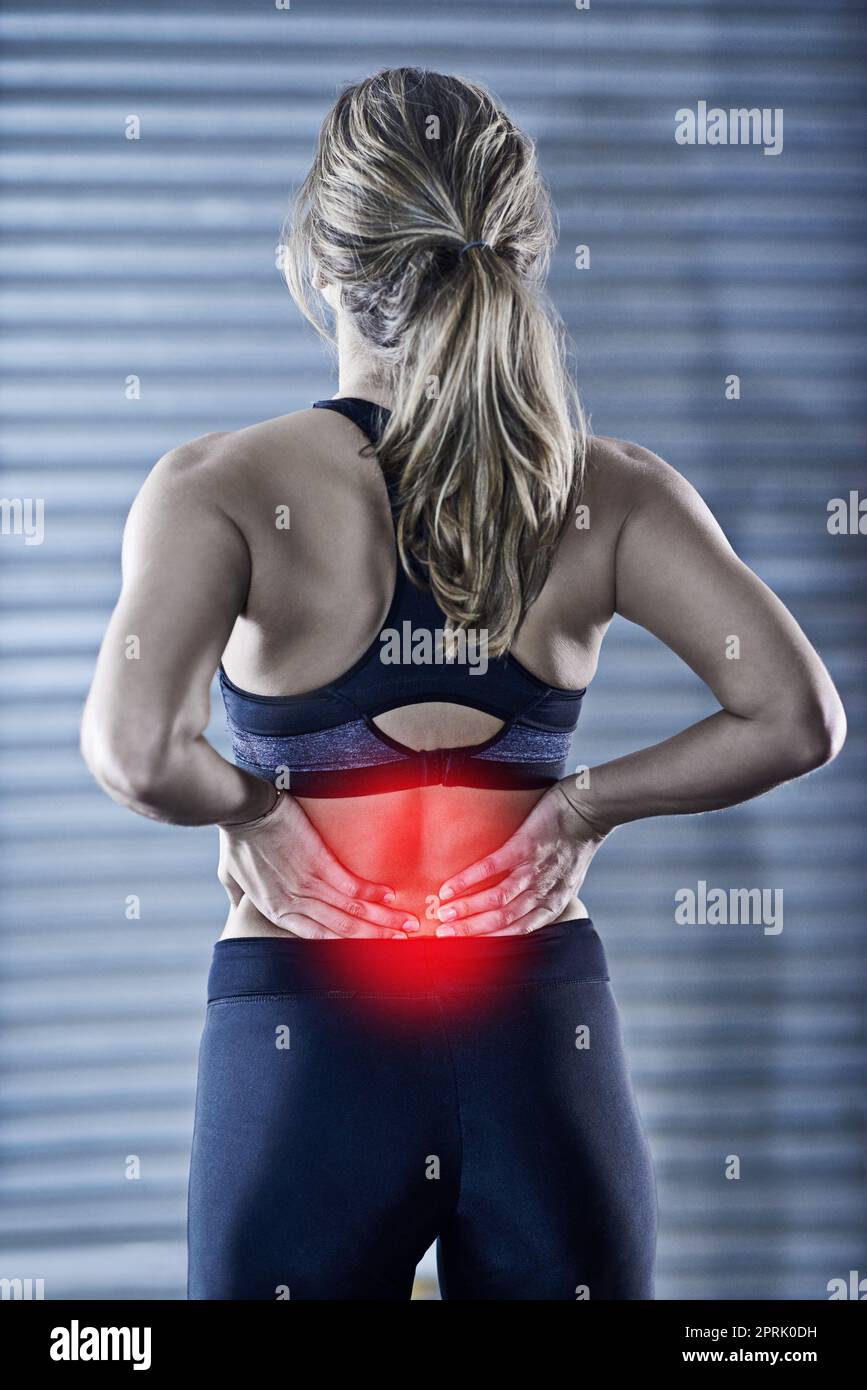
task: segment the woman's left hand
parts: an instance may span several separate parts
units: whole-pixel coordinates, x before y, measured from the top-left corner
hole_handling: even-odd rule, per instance
[[[443,925],[437,928],[436,936],[503,935],[530,933],[554,921],[581,888],[594,855],[609,832],[594,825],[567,797],[559,782],[542,796],[528,816],[502,847],[442,883],[438,895],[441,905],[435,914]],[[506,875],[498,884],[475,892],[468,891],[501,874]]]

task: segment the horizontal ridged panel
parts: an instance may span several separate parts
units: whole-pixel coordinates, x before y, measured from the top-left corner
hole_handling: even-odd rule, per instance
[[[133,818],[98,793],[77,756],[77,723],[99,639],[117,589],[120,531],[131,500],[153,460],[183,439],[291,411],[332,390],[327,357],[299,322],[274,269],[274,249],[291,181],[303,175],[317,125],[338,82],[385,64],[415,61],[487,80],[537,139],[562,223],[550,284],[574,337],[581,385],[596,431],[643,442],[688,475],[713,507],[738,551],[791,607],[838,680],[851,722],[847,750],[831,769],[725,815],[638,823],[611,837],[585,891],[609,954],[639,1098],[658,1164],[661,1216],[658,1293],[663,1298],[823,1298],[828,1279],[864,1266],[864,636],[864,538],[827,535],[827,500],[864,485],[863,19],[855,3],[606,0],[582,14],[560,0],[489,0],[409,7],[394,0],[296,0],[289,12],[217,2],[204,11],[61,0],[50,9],[21,3],[1,15],[2,339],[0,343],[3,495],[44,497],[47,539],[39,548],[1,538],[0,771],[4,1081],[0,1101],[2,1273],[46,1278],[50,1297],[182,1298],[184,1202],[197,1043],[208,951],[225,915],[212,830],[177,831]],[[593,764],[667,737],[716,707],[692,673],[645,634],[616,620],[579,725],[574,760]],[[674,110],[703,98],[720,106],[783,106],[786,150],[773,160],[754,149],[678,149],[673,141]],[[712,886],[782,888],[785,929],[675,926],[674,894],[702,879]],[[723,1181],[726,1153],[742,1155],[742,1181]],[[122,140],[127,113],[142,116],[143,140]],[[142,1154],[143,1180],[123,1179],[127,1153]],[[573,247],[591,245],[592,271],[573,270]],[[726,373],[741,374],[742,400],[723,400]],[[142,400],[124,400],[123,378],[141,375]],[[141,895],[142,920],[124,920],[127,893]],[[227,741],[216,701],[211,736],[224,753]]]

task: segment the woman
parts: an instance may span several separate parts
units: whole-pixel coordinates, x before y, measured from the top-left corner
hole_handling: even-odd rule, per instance
[[[703,812],[742,802],[830,760],[844,739],[844,712],[823,664],[783,605],[737,558],[698,495],[673,469],[639,446],[587,435],[564,363],[562,336],[541,288],[555,232],[531,143],[483,88],[456,78],[399,68],[346,89],[328,116],[288,234],[285,263],[291,291],[318,327],[317,297],[334,313],[340,389],[307,410],[181,446],[159,462],[135,501],[125,533],[123,589],[101,651],[83,722],[83,755],[107,793],[139,813],[176,824],[220,826],[220,875],[231,905],[213,960],[201,1057],[189,1197],[191,1299],[407,1299],[418,1259],[435,1239],[446,1299],[651,1299],[656,1217],[654,1175],[631,1090],[602,944],[578,895],[595,852],[615,827],[642,817]],[[614,612],[650,630],[705,679],[721,709],[677,736],[574,777],[565,774],[572,733]],[[203,738],[218,665],[236,757],[230,765]]]

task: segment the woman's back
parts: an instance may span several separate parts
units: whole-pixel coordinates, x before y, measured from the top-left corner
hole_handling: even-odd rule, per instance
[[[244,539],[251,559],[248,598],[224,653],[223,666],[231,691],[272,701],[306,694],[337,680],[356,663],[380,633],[397,581],[394,537],[384,476],[359,427],[331,411],[311,409],[263,423],[232,436],[209,436],[197,446],[210,456],[210,482]],[[356,874],[393,884],[400,906],[419,918],[428,932],[437,925],[427,913],[438,882],[496,847],[519,825],[544,788],[498,788],[433,784],[362,795],[305,796],[294,790],[305,811],[338,858]],[[572,692],[588,686],[595,670],[599,644],[613,610],[613,556],[620,518],[609,504],[594,526],[566,525],[546,584],[527,616],[510,654],[540,682]],[[380,712],[372,721],[389,739],[409,749],[474,746],[495,736],[505,722],[483,709],[427,697],[423,701]],[[244,899],[231,913],[225,933],[280,934]],[[591,465],[583,506],[591,506],[602,485]],[[382,704],[388,701],[388,666],[382,665]]]

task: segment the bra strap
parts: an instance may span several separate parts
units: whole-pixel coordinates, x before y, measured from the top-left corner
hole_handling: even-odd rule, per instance
[[[387,408],[361,398],[349,397],[312,401],[312,407],[332,410],[351,420],[367,437],[375,448],[381,436],[390,414]],[[399,505],[397,481],[383,474],[393,513]]]
[[[312,402],[313,408],[331,409],[352,420],[368,437],[373,444],[378,442],[390,413],[387,408],[360,398],[348,397],[318,400]]]

